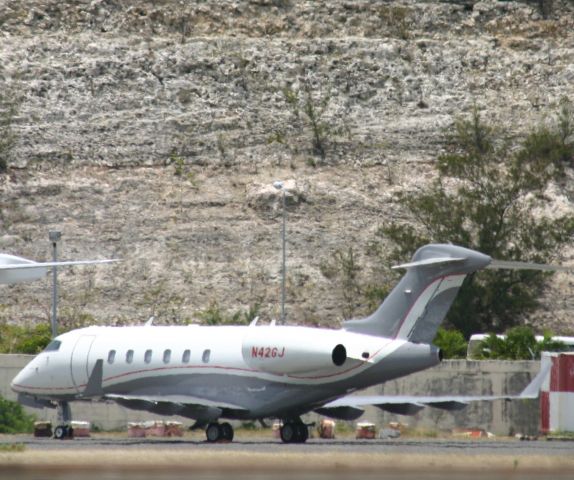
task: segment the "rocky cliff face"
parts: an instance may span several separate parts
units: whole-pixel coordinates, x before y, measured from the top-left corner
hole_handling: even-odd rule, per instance
[[[476,104],[484,116],[519,135],[553,113],[562,97],[574,98],[574,5],[570,2],[544,3],[544,13],[533,2],[295,1],[284,0],[176,2],[82,1],[25,0],[0,3],[0,83],[4,98],[18,103],[13,129],[18,139],[9,159],[9,172],[1,175],[1,250],[46,260],[50,255],[48,230],[62,230],[61,257],[122,257],[123,263],[113,267],[69,271],[61,276],[63,317],[75,322],[88,317],[104,323],[142,322],[154,313],[162,321],[184,321],[207,309],[232,313],[260,303],[263,320],[278,314],[280,280],[280,195],[270,187],[274,179],[288,180],[288,318],[293,322],[335,324],[342,314],[341,289],[323,274],[334,252],[352,245],[362,267],[361,278],[375,278],[381,266],[367,252],[378,224],[406,214],[395,200],[395,192],[423,187],[433,173],[433,161],[442,149],[445,130]],[[34,320],[46,318],[49,301],[48,281],[2,289],[5,319]],[[572,280],[557,275],[547,311],[539,320],[572,331],[568,316]],[[571,189],[567,182],[552,192],[558,208],[571,209]]]

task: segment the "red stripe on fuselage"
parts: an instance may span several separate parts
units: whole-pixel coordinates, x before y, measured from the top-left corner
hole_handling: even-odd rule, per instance
[[[261,373],[275,377],[286,378],[284,377],[300,380],[314,380],[326,378],[331,378],[343,375],[358,368],[368,364],[367,362],[377,356],[384,347],[382,347],[364,362],[349,368],[343,371],[330,374],[315,376],[306,376],[288,375],[269,373],[259,370],[245,368],[210,365],[177,366],[165,367],[160,367],[145,369],[141,369],[107,377],[101,381],[106,382],[120,378],[149,372],[170,370],[193,369],[214,369],[228,371],[236,371],[252,373]],[[82,384],[78,386],[60,387],[37,387],[14,384],[13,386],[28,390],[43,391],[53,391],[72,390],[74,394],[78,388],[84,387],[88,384]]]

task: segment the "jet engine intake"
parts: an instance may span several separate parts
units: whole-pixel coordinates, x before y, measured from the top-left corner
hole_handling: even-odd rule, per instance
[[[347,358],[346,348],[341,344],[337,344],[339,345],[335,346],[332,352],[332,360],[334,365],[337,366],[342,366],[345,362]]]

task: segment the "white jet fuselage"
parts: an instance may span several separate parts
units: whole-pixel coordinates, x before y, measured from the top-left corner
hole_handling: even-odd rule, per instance
[[[73,400],[82,398],[97,361],[102,360],[102,397],[114,399],[127,407],[188,416],[194,419],[207,414],[201,409],[218,408],[218,416],[226,418],[260,418],[301,414],[349,392],[428,368],[439,362],[438,350],[433,346],[338,330],[330,330],[291,326],[181,326],[91,327],[72,331],[59,336],[46,350],[35,358],[12,382],[12,390],[38,398],[53,400]]]

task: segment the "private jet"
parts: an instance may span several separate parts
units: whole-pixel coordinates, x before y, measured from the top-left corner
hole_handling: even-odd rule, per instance
[[[308,437],[308,429],[300,416],[312,411],[335,419],[356,420],[368,404],[396,414],[413,414],[426,406],[453,411],[479,400],[536,398],[548,370],[541,371],[520,394],[499,396],[363,396],[356,391],[433,367],[441,362],[441,352],[432,341],[466,276],[483,268],[529,268],[549,270],[549,266],[497,261],[479,252],[448,244],[431,244],[418,249],[410,262],[396,267],[407,271],[374,314],[362,319],[345,321],[339,330],[273,324],[261,325],[255,320],[250,326],[156,326],[150,321],[146,325],[115,327],[95,326],[70,331],[57,337],[12,380],[11,387],[25,406],[57,408],[59,421],[53,433],[57,439],[72,436],[70,401],[112,401],[130,409],[141,410],[163,415],[178,415],[195,420],[194,427],[205,428],[207,441],[233,440],[234,432],[229,420],[264,420],[270,418],[281,420],[280,438],[284,443],[304,443]]]

